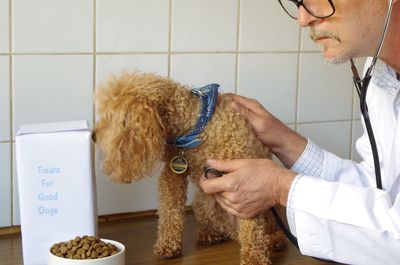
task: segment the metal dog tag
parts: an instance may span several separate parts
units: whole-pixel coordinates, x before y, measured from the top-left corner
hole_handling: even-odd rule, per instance
[[[170,167],[173,172],[177,174],[181,174],[185,172],[186,171],[188,167],[188,163],[186,159],[182,156],[184,155],[180,155],[172,158],[170,162]]]

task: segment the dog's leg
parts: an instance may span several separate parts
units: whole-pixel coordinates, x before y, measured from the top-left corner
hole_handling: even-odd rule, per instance
[[[158,232],[157,241],[154,247],[154,252],[159,258],[167,259],[180,256],[182,248],[182,239],[184,220],[184,213],[187,194],[187,189],[188,183],[187,176],[183,174],[179,175],[172,173],[169,168],[165,168],[160,176],[158,184],[159,194],[159,207]]]
[[[265,214],[266,222],[266,232],[269,236],[269,238],[268,249],[274,252],[280,251],[286,249],[288,241],[285,235],[281,229],[276,222],[276,221],[271,211],[267,211]],[[281,207],[282,208],[277,208],[277,210],[283,218],[280,219],[285,220],[286,220],[285,211],[285,209]]]
[[[271,261],[269,257],[268,247],[269,236],[265,232],[265,219],[263,215],[261,215],[251,219],[239,219],[239,230],[238,239],[240,243],[241,247],[240,251],[241,259],[241,265],[264,265],[271,264]]]
[[[222,226],[227,223],[221,220],[221,218],[225,218],[227,216],[223,216],[223,210],[217,205],[215,200],[213,196],[207,195],[203,192],[200,189],[196,194],[194,199],[192,205],[193,210],[196,216],[198,226],[197,231],[197,243],[203,245],[209,245],[221,242],[230,239],[229,235],[225,233],[226,229]]]

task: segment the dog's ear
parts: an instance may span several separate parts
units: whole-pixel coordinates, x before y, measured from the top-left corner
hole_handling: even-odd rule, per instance
[[[95,129],[96,143],[101,149],[103,156],[103,163],[102,168],[104,173],[109,177],[111,181],[119,183],[129,183],[147,176],[151,176],[160,164],[164,153],[165,142],[164,127],[162,120],[153,102],[142,96],[128,95],[114,97],[110,91],[106,89],[97,93],[96,100],[98,107],[98,112],[100,116]]]

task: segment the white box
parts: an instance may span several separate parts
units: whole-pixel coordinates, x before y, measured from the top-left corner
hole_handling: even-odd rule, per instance
[[[17,177],[19,194],[22,240],[24,265],[42,265],[47,263],[47,256],[50,246],[57,242],[70,240],[79,235],[97,235],[97,211],[95,181],[93,168],[92,141],[91,134],[86,121],[73,121],[68,122],[22,125],[17,133],[16,144]]]

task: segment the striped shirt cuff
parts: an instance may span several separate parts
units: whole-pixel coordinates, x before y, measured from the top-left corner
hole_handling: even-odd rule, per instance
[[[302,176],[303,175],[297,175],[294,179],[291,185],[290,191],[289,191],[287,204],[286,211],[287,219],[289,227],[290,230],[293,235],[297,237],[297,235],[295,223],[295,210],[294,206],[295,196],[295,188],[297,183]]]
[[[309,139],[308,138],[308,143],[304,151],[300,157],[291,168],[291,170],[297,173],[304,175],[310,176],[321,177],[323,172],[323,168],[325,155],[324,150],[318,146]]]
[[[298,182],[303,175],[321,177],[323,172],[325,154],[324,150],[308,139],[308,143],[304,151],[300,157],[292,167],[291,170],[299,174],[295,178],[292,183],[288,196],[287,206],[286,211],[288,223],[291,233],[295,236],[297,236],[295,221],[295,204],[296,190],[296,186]]]

